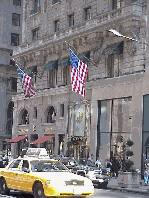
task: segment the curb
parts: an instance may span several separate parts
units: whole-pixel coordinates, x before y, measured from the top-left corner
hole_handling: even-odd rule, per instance
[[[149,194],[149,191],[145,190],[139,190],[127,188],[113,187],[108,187],[107,185],[107,189],[117,190],[130,192],[139,193],[145,194]]]

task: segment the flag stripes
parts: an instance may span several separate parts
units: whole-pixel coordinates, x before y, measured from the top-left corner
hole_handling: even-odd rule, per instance
[[[78,59],[78,57],[73,53],[71,49],[70,50],[70,54],[71,70],[71,79],[72,91],[75,92],[79,93],[79,94],[85,98],[85,94],[84,83],[86,78],[88,66],[84,63]]]

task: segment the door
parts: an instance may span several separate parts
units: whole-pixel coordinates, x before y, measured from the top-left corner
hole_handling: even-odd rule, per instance
[[[4,173],[4,177],[6,181],[8,188],[17,189],[18,189],[17,175],[20,170],[21,159],[15,159],[17,160],[13,160],[11,164],[10,164],[8,168]]]
[[[32,192],[32,185],[33,183],[32,178],[30,173],[30,169],[28,160],[23,160],[21,170],[19,174],[18,173],[18,178],[20,185],[20,190],[31,192]],[[25,171],[29,170],[28,171],[28,172]]]

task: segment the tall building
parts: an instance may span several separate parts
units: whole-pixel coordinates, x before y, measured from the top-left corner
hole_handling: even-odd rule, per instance
[[[17,73],[14,61],[10,60],[10,56],[12,56],[14,46],[18,46],[21,39],[22,29],[21,24],[23,11],[21,5],[21,0],[15,0],[11,1],[1,0],[0,3],[0,87],[1,91],[0,98],[1,103],[0,108],[1,119],[0,120],[0,151],[2,151],[10,148],[10,144],[7,144],[7,140],[12,138],[13,113],[13,109],[12,94],[14,95],[17,91]]]
[[[145,144],[148,136],[149,129],[146,116],[149,111],[145,108],[146,113],[143,117],[143,108],[145,97],[148,104],[147,94],[149,94],[147,86],[148,73],[146,66],[146,48],[144,43],[147,37],[146,31],[147,25],[147,14],[146,10],[148,1],[142,0],[107,0],[89,1],[57,0],[41,1],[37,0],[31,1],[23,0],[23,7],[22,36],[22,43],[14,51],[13,58],[22,64],[22,70],[28,69],[32,71],[33,85],[36,89],[36,97],[25,98],[22,92],[21,84],[18,83],[17,95],[13,97],[14,107],[14,115],[13,138],[18,138],[13,141],[12,146],[14,155],[18,155],[18,150],[22,148],[27,138],[30,147],[47,147],[51,154],[58,154],[62,152],[66,155],[73,155],[79,158],[88,158],[89,154],[94,154],[95,160],[99,155],[103,163],[114,156],[120,156],[122,146],[128,139],[132,139],[134,143],[131,149],[135,154],[130,158],[134,161],[136,168],[141,168],[143,154],[146,154],[146,148]],[[88,71],[85,83],[86,96],[85,99],[77,93],[71,91],[69,46],[79,58],[88,65]],[[115,35],[108,30],[114,29],[126,36],[141,41],[140,43],[121,37]],[[146,129],[142,128],[144,120],[146,120]],[[46,141],[42,140],[45,135]]]

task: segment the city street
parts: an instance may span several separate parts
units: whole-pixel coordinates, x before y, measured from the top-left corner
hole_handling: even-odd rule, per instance
[[[123,191],[118,191],[106,189],[99,189],[95,188],[95,192],[93,196],[91,197],[102,198],[120,198],[118,197],[125,198],[134,198],[132,197],[139,198],[147,198],[148,196],[148,194],[134,193],[127,192]],[[12,198],[34,198],[32,197],[34,196],[23,193],[11,191],[9,196],[4,195],[0,195],[0,197],[10,198],[14,197]]]

